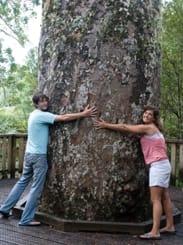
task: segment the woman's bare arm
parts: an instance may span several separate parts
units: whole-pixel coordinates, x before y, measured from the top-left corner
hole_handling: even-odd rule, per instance
[[[113,124],[106,122],[103,120],[99,120],[94,122],[94,127],[98,128],[99,129],[109,129],[117,131],[133,133],[148,134],[153,134],[154,132],[154,128],[152,124],[141,124],[137,125],[121,124]]]

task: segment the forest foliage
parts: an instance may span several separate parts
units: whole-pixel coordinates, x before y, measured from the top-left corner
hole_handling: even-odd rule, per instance
[[[173,0],[165,5],[163,13],[163,21],[162,44],[162,56],[161,79],[161,111],[162,117],[164,121],[164,125],[166,137],[170,138],[174,138],[181,139],[183,138],[183,0]]]
[[[5,48],[5,43],[7,39],[12,39],[12,41],[16,40],[19,45],[25,46],[28,41],[25,30],[26,30],[28,23],[30,19],[35,17],[36,13],[34,7],[40,3],[36,0],[32,1],[28,0],[14,0],[8,1],[4,0],[0,0],[0,72],[0,126],[0,133],[26,132],[27,124],[27,120],[28,114],[32,108],[31,101],[31,96],[36,87],[37,71],[37,46],[31,50],[29,50],[25,59],[25,63],[22,65],[17,64],[15,58],[12,53],[12,47]]]
[[[16,63],[15,57],[13,57],[11,48],[4,48],[3,43],[7,38],[15,39],[21,45],[25,45],[28,41],[25,32],[28,22],[32,18],[36,15],[34,9],[36,5],[40,4],[40,0],[14,0],[8,1],[4,0],[0,0],[0,33],[1,37],[0,42],[0,118],[0,133],[21,132],[26,132],[28,115],[32,109],[31,98],[36,88],[37,78],[37,47],[29,51],[27,54],[24,65],[20,65]],[[165,134],[167,138],[177,138],[181,139],[183,136],[183,4],[182,0],[174,0],[166,2],[162,9],[162,17],[163,22],[162,29],[162,38],[161,87],[161,111],[164,122]]]

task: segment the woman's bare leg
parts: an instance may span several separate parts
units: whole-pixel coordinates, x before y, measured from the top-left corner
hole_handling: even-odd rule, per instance
[[[162,199],[163,207],[166,217],[166,226],[159,231],[175,231],[174,223],[173,218],[173,209],[172,204],[168,190],[169,189],[164,189],[162,196]]]
[[[156,236],[160,235],[159,231],[160,227],[160,223],[162,214],[162,198],[163,190],[165,190],[161,187],[155,186],[151,187],[150,186],[151,202],[152,200],[153,210],[153,226],[150,232],[151,235]]]

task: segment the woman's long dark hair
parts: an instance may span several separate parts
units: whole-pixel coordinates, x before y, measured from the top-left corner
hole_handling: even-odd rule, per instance
[[[142,115],[143,115],[145,111],[149,110],[153,112],[154,122],[154,123],[156,126],[160,131],[161,132],[163,132],[163,129],[161,119],[159,110],[155,107],[153,106],[146,106],[143,111]]]

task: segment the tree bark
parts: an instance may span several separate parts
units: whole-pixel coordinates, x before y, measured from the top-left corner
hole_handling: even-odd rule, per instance
[[[82,111],[87,104],[98,106],[98,114],[96,118],[102,118],[112,123],[139,123],[142,109],[146,104],[158,105],[160,96],[159,85],[160,47],[159,43],[160,23],[160,1],[145,0],[141,1],[137,0],[87,0],[74,1],[60,0],[48,0],[43,2],[43,14],[42,29],[39,50],[39,74],[38,89],[50,96],[50,111],[58,114]],[[41,203],[41,210],[62,218],[71,219],[119,221],[143,220],[149,208],[149,201],[147,201],[147,174],[139,143],[139,136],[105,130],[96,130],[91,126],[94,119],[88,118],[66,123],[56,123],[50,130],[49,161],[51,165]]]

